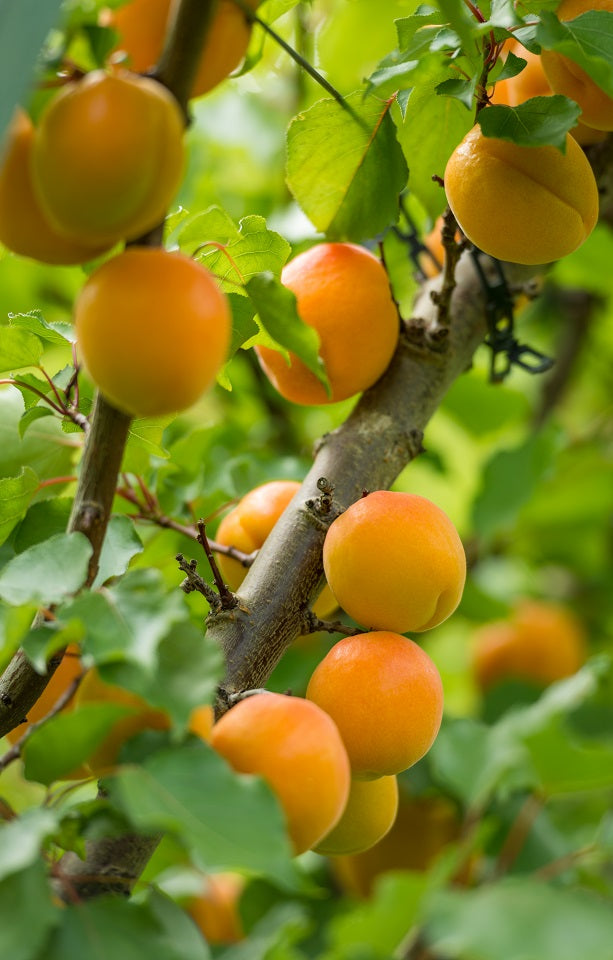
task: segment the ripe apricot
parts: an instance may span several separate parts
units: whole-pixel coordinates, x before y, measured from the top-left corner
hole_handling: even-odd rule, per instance
[[[533,601],[524,601],[517,606],[509,620],[490,623],[477,631],[473,653],[473,670],[478,683],[485,691],[504,679],[517,679],[541,685],[546,685],[576,672],[585,660],[586,642],[583,628],[571,611],[555,604]]]
[[[396,817],[398,806],[398,784],[395,776],[386,776],[371,780],[352,780],[347,805],[340,820],[330,833],[323,838],[315,848],[317,853],[334,856],[362,852],[374,846],[391,828]]]
[[[439,730],[443,708],[443,686],[438,670],[428,655],[413,641],[393,632],[379,631],[347,637],[335,644],[316,668],[308,684],[306,696],[329,714],[337,725],[349,756],[353,777],[367,779],[396,774],[416,763],[430,748]]]
[[[368,388],[378,380],[388,366],[397,343],[399,332],[399,321],[385,269],[380,261],[366,249],[349,243],[321,243],[292,259],[282,271],[282,281],[296,296],[298,314],[305,323],[316,330],[320,338],[320,355],[325,364],[331,388],[331,396],[327,395],[325,388],[300,360],[291,353],[289,366],[282,354],[270,348],[258,346],[256,350],[261,366],[273,385],[286,399],[299,404],[325,404],[346,399]]]
[[[227,301],[213,276],[203,267],[187,257],[158,248],[132,247],[105,263],[91,274],[78,296],[75,307],[75,323],[79,350],[90,375],[103,394],[119,409],[133,416],[156,416],[186,409],[209,387],[223,363],[229,342],[231,319]]]
[[[71,684],[82,672],[79,646],[72,644],[67,647],[61,662],[51,677],[48,684],[35,704],[30,708],[26,721],[6,734],[8,741],[13,744],[24,734],[31,724],[36,723],[48,714]],[[73,697],[61,712],[67,712],[75,708],[75,700]]]
[[[253,489],[242,498],[238,505],[225,516],[219,526],[216,537],[218,543],[234,547],[245,553],[250,553],[261,548],[280,516],[301,487],[297,481],[271,481]],[[238,590],[248,570],[238,561],[221,553],[218,557],[218,564],[225,580],[232,590]],[[337,608],[337,604],[327,584],[314,605],[314,611],[318,617],[326,618]]]
[[[553,146],[525,147],[500,139],[484,137],[478,124],[471,129],[451,155],[446,167],[444,179],[447,199],[462,231],[481,250],[497,259],[526,264],[547,263],[568,255],[587,239],[598,219],[598,190],[592,170],[582,150],[573,138],[567,135],[565,155]]]
[[[613,99],[575,62],[555,51],[543,50],[541,54],[542,65],[550,85],[554,92],[568,97],[576,102],[582,110],[581,120],[586,126],[605,131],[613,130]],[[613,12],[613,0],[562,0],[555,13],[560,21],[569,21],[589,11],[604,11]]]
[[[61,235],[53,228],[44,215],[33,188],[30,166],[32,149],[35,134],[34,127],[28,115],[23,110],[17,109],[7,133],[7,139],[0,163],[0,242],[13,252],[45,263],[69,265],[83,263],[99,255],[105,247],[74,242]]]
[[[136,72],[151,71],[159,59],[167,30],[179,0],[134,0],[116,11],[110,12],[105,18],[105,24],[112,26],[119,32],[120,38],[116,50],[127,54],[130,68]],[[200,96],[216,86],[240,64],[246,53],[251,33],[251,27],[239,6],[230,0],[220,0],[208,31],[191,91],[191,97]],[[261,0],[246,0],[253,11]]]
[[[426,871],[444,848],[458,839],[460,832],[460,821],[455,806],[443,796],[412,797],[401,789],[396,819],[390,830],[376,845],[361,853],[336,857],[331,860],[332,872],[344,892],[364,899],[371,895],[375,881],[381,875],[394,870]]]
[[[245,879],[237,873],[225,872],[203,876],[202,893],[188,902],[186,908],[209,944],[228,944],[240,941],[245,937],[238,911],[238,902],[245,885]]]
[[[445,513],[427,498],[406,493],[387,491],[376,491],[355,502],[332,523],[324,541],[323,564],[329,585],[340,606],[359,623],[367,627],[398,632],[423,631],[440,624],[455,610],[462,596],[466,572],[465,554],[457,531]]]
[[[109,684],[102,680],[97,670],[93,668],[88,671],[79,688],[76,699],[76,706],[87,703],[113,703],[132,708],[133,712],[117,720],[102,743],[97,747],[87,761],[92,773],[96,776],[101,776],[111,771],[115,767],[120,750],[126,741],[145,729],[160,730],[168,730],[171,725],[170,717],[165,711],[151,707],[142,697],[117,685]]]
[[[161,84],[125,71],[110,74],[101,70],[88,73],[83,79],[66,84],[43,111],[35,135],[32,152],[33,180],[38,199],[46,216],[58,232],[80,244],[110,246],[119,241],[135,239],[157,226],[163,219],[180,182],[183,168],[183,140],[184,122],[178,103]]]
[[[212,705],[203,705],[194,709],[190,715],[189,726],[189,730],[205,742],[209,743],[214,723],[214,711]]]
[[[347,802],[350,784],[349,761],[338,730],[332,719],[314,703],[301,698],[266,692],[247,697],[226,713],[214,726],[211,737],[211,746],[228,761],[237,772],[259,774],[265,779],[277,797],[286,817],[288,832],[297,855],[317,844],[338,822]]]

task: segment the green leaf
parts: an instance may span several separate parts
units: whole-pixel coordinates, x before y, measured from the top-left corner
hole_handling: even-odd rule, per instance
[[[485,136],[511,141],[521,146],[532,147],[552,145],[565,154],[567,133],[575,126],[581,113],[580,107],[567,97],[555,96],[534,97],[516,107],[493,105],[481,111],[478,116],[478,121]]]
[[[537,27],[535,39],[545,49],[553,50],[567,57],[582,67],[603,91],[613,97],[613,12],[602,10],[589,10],[572,20],[561,23],[554,14],[543,11],[540,22]]]
[[[314,329],[302,321],[297,311],[295,295],[270,274],[261,274],[251,278],[247,285],[247,292],[258,313],[261,324],[274,341],[293,353],[301,359],[312,373],[328,388],[328,382],[323,361],[319,356],[319,336]]]
[[[13,538],[13,545],[16,552],[20,553],[32,546],[58,534],[65,533],[72,508],[72,499],[67,497],[56,497],[54,498],[34,503],[28,510]]]
[[[49,322],[45,320],[42,314],[38,309],[25,313],[15,314],[9,312],[9,322],[12,327],[30,332],[46,342],[62,345],[74,342],[76,334],[71,324],[60,321]]]
[[[92,588],[100,586],[112,577],[120,576],[125,573],[132,558],[143,550],[143,544],[135,529],[133,521],[124,515],[112,516],[108,525],[100,557],[98,572]]]
[[[8,877],[26,868],[40,859],[42,843],[57,829],[58,817],[51,809],[35,807],[24,811],[20,816],[0,826],[0,881],[4,881]]]
[[[199,740],[191,740],[182,746],[157,752],[148,758],[142,767],[122,768],[115,778],[105,780],[112,799],[129,817],[136,829],[147,832],[170,832],[195,853],[204,869],[212,871],[238,868],[273,877],[277,882],[293,885],[295,879],[282,814],[274,797],[263,781],[254,776],[235,774],[225,761]]]
[[[9,561],[0,572],[0,597],[9,603],[16,605],[33,602],[43,606],[60,602],[79,590],[85,581],[93,547],[82,533],[58,534],[44,542],[29,548]]]
[[[503,80],[512,78],[518,75],[523,70],[527,63],[526,60],[509,51],[504,62],[502,69],[499,74],[494,78],[497,80]]]
[[[7,326],[0,326],[0,371],[9,371],[38,365],[42,356],[43,346],[38,337],[26,331]]]
[[[152,457],[167,459],[169,454],[162,443],[164,432],[169,423],[173,420],[174,416],[167,416],[158,418],[135,419],[131,421],[126,449],[122,463],[122,470],[129,473],[144,474],[149,470]]]
[[[231,344],[228,356],[230,360],[242,345],[257,335],[259,329],[255,318],[255,308],[250,298],[236,293],[227,293],[232,312],[232,335]]]
[[[225,245],[239,239],[239,229],[227,212],[218,206],[211,206],[200,213],[184,217],[170,234],[167,243],[169,249],[178,245],[179,249],[191,256],[204,244],[213,243],[220,243]]]
[[[61,4],[61,0],[9,0],[0,6],[0,88],[2,95],[0,102],[0,140],[17,104],[26,100],[33,80],[33,65],[47,34],[58,21]]]
[[[14,606],[0,605],[0,671],[3,671],[24,638],[28,633],[38,607],[34,604],[27,604],[20,607]]]
[[[18,425],[24,410],[23,400],[18,390],[11,386],[0,390],[0,476],[16,476],[22,467],[30,466],[41,480],[68,474],[72,472],[72,463],[81,441],[68,442],[56,418],[48,418],[35,422],[21,440]]]
[[[130,707],[112,703],[88,703],[80,706],[78,710],[56,715],[33,733],[26,742],[23,751],[25,763],[24,773],[26,778],[47,785],[64,778],[81,765],[103,741],[118,720],[134,712]]]
[[[345,108],[333,99],[320,100],[293,120],[288,131],[287,178],[290,189],[304,211],[316,227],[333,239],[357,241],[374,236],[396,221],[398,212],[398,195],[406,184],[407,171],[405,162],[396,140],[395,128],[390,116],[391,103],[356,92],[347,97]]]
[[[297,954],[292,948],[295,943],[302,941],[312,925],[303,906],[295,902],[278,904],[267,912],[250,930],[246,939],[225,949],[220,956],[220,960],[279,960],[302,960],[302,954]]]
[[[507,384],[494,385],[485,381],[482,375],[467,373],[454,382],[445,397],[442,406],[458,422],[475,437],[482,437],[522,421],[526,418],[530,410],[529,402],[524,393],[512,388]]]
[[[0,902],[2,914],[2,922],[0,926],[0,955],[11,960],[47,960],[45,945],[51,931],[60,921],[63,912],[51,902],[51,888],[48,876],[48,867],[40,857],[25,869],[8,877],[0,883]]]
[[[557,716],[547,727],[525,738],[525,743],[530,754],[532,763],[548,796],[568,794],[592,790],[613,790],[613,746],[591,741],[581,741],[570,734],[568,726]]]
[[[61,913],[61,924],[52,937],[44,955],[44,960],[70,960],[89,957],[101,960],[114,957],[120,960],[178,960],[209,960],[210,954],[205,941],[187,914],[178,906],[156,891],[151,891],[145,903],[138,903],[120,898],[105,898],[70,906]]]
[[[33,406],[26,410],[20,420],[18,428],[20,437],[23,438],[28,428],[36,421],[47,417],[52,417],[54,414],[52,408],[43,404],[38,406]]]
[[[24,516],[34,493],[38,486],[38,479],[35,473],[28,467],[24,467],[17,477],[0,479],[0,543],[4,542],[14,527]]]
[[[436,95],[452,97],[460,101],[468,109],[472,108],[475,93],[476,83],[475,77],[469,81],[458,79],[453,79],[445,80],[436,87]]]
[[[425,928],[426,940],[436,953],[452,960],[572,960],[583,957],[593,960],[610,960],[613,937],[613,917],[609,904],[602,899],[584,891],[551,886],[527,876],[503,880],[472,891],[438,891],[427,903]]]
[[[290,245],[279,233],[269,230],[263,217],[251,215],[242,219],[237,237],[225,245],[225,252],[208,246],[198,254],[197,259],[221,279],[223,288],[231,292],[247,284],[251,278],[263,272],[269,272],[278,278],[290,252]]]

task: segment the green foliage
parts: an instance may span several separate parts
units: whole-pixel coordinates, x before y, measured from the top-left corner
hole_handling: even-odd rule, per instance
[[[481,111],[477,119],[484,135],[510,141],[526,147],[534,146],[553,145],[565,153],[567,133],[576,125],[581,112],[577,104],[565,97],[553,96],[551,97],[535,97],[516,107],[493,105]]]
[[[0,597],[8,603],[16,605],[27,603],[37,603],[44,606],[62,601],[80,588],[85,581],[92,548],[86,537],[79,533],[57,534],[40,544],[34,545],[9,561],[0,573]],[[62,555],[62,570],[57,565],[57,555]]]
[[[583,68],[608,95],[613,95],[613,13],[601,10],[588,11],[572,20],[562,23],[551,13],[544,12],[536,31],[536,39],[543,49],[552,49],[566,56]]]

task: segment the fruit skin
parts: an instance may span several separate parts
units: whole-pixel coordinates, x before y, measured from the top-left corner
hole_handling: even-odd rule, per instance
[[[426,498],[402,492],[376,491],[355,502],[332,523],[326,536],[323,551],[324,568],[329,585],[340,606],[361,625],[371,628],[398,632],[423,631],[440,624],[455,610],[462,596],[466,573],[466,562],[462,543],[454,526],[442,510]]]
[[[346,637],[335,644],[313,672],[305,695],[330,715],[338,727],[349,757],[353,777],[367,779],[396,774],[416,763],[430,748],[438,733],[443,713],[443,686],[438,670],[428,655],[413,641],[387,630]]]
[[[183,138],[184,120],[178,103],[161,84],[125,71],[110,74],[98,69],[82,79],[65,85],[44,110],[36,130],[32,152],[32,175],[37,197],[46,216],[58,232],[78,243],[112,245],[119,241],[137,239],[162,222],[182,178],[184,155]]]
[[[22,109],[17,109],[10,125],[5,150],[1,157],[0,168],[0,242],[14,253],[53,265],[70,265],[83,263],[94,258],[104,251],[105,246],[77,243],[65,238],[54,229],[45,217],[34,191],[30,167],[35,130],[29,117]]]
[[[488,690],[504,679],[517,679],[543,686],[571,675],[580,668],[586,658],[586,640],[583,628],[572,612],[562,606],[538,601],[524,601],[517,606],[508,621],[494,622],[484,626],[476,633],[472,659],[473,671],[478,684],[484,690]]]
[[[186,909],[209,944],[228,944],[238,942],[245,937],[238,911],[237,904],[245,885],[245,879],[238,874],[229,872],[207,875],[203,877],[203,889],[201,895],[193,898],[186,905]]]
[[[395,775],[371,780],[352,780],[348,802],[340,821],[323,839],[315,848],[317,853],[334,856],[362,852],[372,847],[386,835],[393,825],[398,809],[398,784]]]
[[[592,170],[582,150],[572,137],[567,136],[565,155],[552,146],[524,147],[501,139],[484,137],[478,124],[471,129],[451,155],[446,167],[444,179],[447,199],[461,229],[474,244],[486,253],[501,260],[525,264],[547,263],[568,255],[587,239],[598,219],[598,190]]]
[[[80,658],[80,651],[78,645],[72,644],[67,647],[61,662],[56,669],[40,697],[28,712],[27,720],[5,735],[12,745],[24,734],[31,724],[38,722],[52,710],[58,700],[71,684],[83,671]],[[74,696],[61,712],[68,712],[74,709],[75,703]]]
[[[613,98],[606,94],[586,72],[575,62],[555,51],[543,50],[541,54],[542,65],[550,85],[554,92],[571,98],[581,107],[581,123],[598,130],[608,131],[613,130]],[[613,0],[563,0],[555,12],[560,21],[572,20],[589,11],[604,11],[613,12]]]
[[[217,531],[216,538],[217,542],[229,546],[233,546],[245,553],[250,553],[261,548],[281,515],[300,488],[298,481],[271,481],[253,489],[242,498],[237,506],[222,519]],[[247,572],[240,562],[222,554],[218,554],[218,565],[227,584],[234,591],[238,590]],[[324,619],[336,610],[338,605],[326,584],[314,606],[315,614]]]
[[[259,774],[265,779],[277,797],[285,815],[289,833],[296,855],[316,845],[333,827],[341,817],[349,795],[350,777],[349,761],[338,730],[332,719],[313,703],[301,698],[266,692],[252,695],[241,701],[223,716],[214,726],[210,741],[214,750],[224,757],[237,772]]]
[[[401,789],[397,816],[392,828],[381,841],[367,851],[354,855],[335,857],[330,861],[333,875],[344,892],[359,898],[367,898],[372,894],[375,881],[380,875],[392,870],[426,871],[443,848],[458,839],[460,832],[460,821],[454,805],[444,797],[438,796],[411,797]]]
[[[282,271],[281,281],[296,295],[298,313],[304,322],[315,329],[320,337],[320,354],[325,363],[332,393],[329,397],[324,387],[300,360],[291,353],[289,366],[282,354],[270,348],[258,346],[256,350],[261,366],[273,385],[286,399],[299,404],[325,404],[344,400],[372,386],[380,377],[388,366],[397,344],[399,333],[399,320],[384,267],[376,257],[364,248],[348,243],[321,243],[300,254],[288,263]]]
[[[105,263],[90,275],[75,303],[75,324],[79,350],[92,379],[112,404],[127,414],[143,417],[173,413],[191,406],[211,384],[224,361],[229,344],[231,321],[228,303],[212,275],[203,267],[187,257],[158,248],[132,247]]]
[[[105,17],[105,25],[113,26],[121,36],[116,50],[127,52],[130,68],[136,72],[148,72],[156,65],[161,53],[167,28],[177,6],[177,0],[134,0]],[[191,91],[191,97],[197,97],[207,92],[228,76],[243,60],[249,43],[251,28],[244,14],[232,0],[220,0],[208,32]],[[249,5],[254,11],[259,4],[259,0],[248,0]]]

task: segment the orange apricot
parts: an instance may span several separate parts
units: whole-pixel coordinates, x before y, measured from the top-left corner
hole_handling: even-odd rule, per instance
[[[598,190],[594,175],[585,155],[574,139],[567,135],[565,155],[553,146],[525,147],[497,138],[485,137],[478,124],[471,129],[451,155],[446,167],[444,179],[447,199],[460,227],[469,240],[486,253],[501,260],[525,264],[547,263],[568,255],[587,239],[598,219]]]
[[[237,873],[226,872],[215,874],[210,874],[203,877],[202,891],[200,895],[192,898],[185,907],[209,944],[229,944],[238,942],[245,937],[238,911],[238,902],[245,885],[245,879]]]
[[[247,554],[260,549],[283,512],[300,488],[298,481],[271,481],[253,489],[242,498],[237,506],[222,519],[216,535],[217,542],[226,546],[232,546]],[[247,570],[240,562],[223,554],[218,555],[218,565],[227,584],[233,590],[238,590],[246,574]],[[314,605],[314,611],[318,617],[327,618],[338,606],[327,584]]]
[[[352,780],[347,805],[339,822],[315,847],[316,852],[325,855],[335,856],[362,852],[372,847],[382,839],[391,828],[396,817],[398,806],[398,785],[396,776],[386,776],[371,780]]]
[[[205,742],[209,743],[214,723],[214,711],[212,705],[204,705],[199,707],[194,708],[191,713],[188,726],[189,731],[196,735]]]
[[[288,832],[297,855],[317,844],[338,822],[346,805],[350,784],[349,761],[338,730],[332,719],[315,704],[302,698],[265,692],[246,697],[230,710],[215,724],[211,736],[211,745],[237,772],[259,774],[265,779],[277,797],[286,817]]]
[[[509,620],[490,623],[478,630],[475,637],[472,663],[475,676],[480,687],[485,691],[505,679],[523,680],[543,686],[575,673],[586,659],[586,642],[584,630],[578,620],[569,609],[553,604],[537,601],[524,601],[515,608]]]
[[[568,97],[576,102],[582,110],[581,121],[587,126],[604,131],[613,130],[613,99],[574,61],[553,50],[543,50],[541,54],[542,65],[550,85],[554,92]],[[555,13],[560,21],[569,21],[589,11],[602,11],[613,12],[613,0],[562,0]]]
[[[432,502],[420,496],[400,492],[376,491],[355,502],[332,523],[326,536],[323,551],[324,568],[329,585],[340,606],[359,623],[367,627],[398,632],[423,631],[440,624],[455,610],[462,596],[466,572],[465,554],[457,531],[445,513]]]
[[[160,248],[132,247],[105,263],[91,274],[78,296],[75,307],[75,325],[79,350],[92,379],[109,401],[122,411],[133,416],[157,416],[183,410],[192,405],[211,384],[224,361],[229,343],[231,322],[229,306],[214,277],[198,263],[178,253],[170,253]]]
[[[53,228],[44,215],[33,188],[30,166],[35,130],[29,117],[23,110],[17,109],[7,133],[7,138],[0,164],[0,242],[13,252],[48,264],[61,265],[81,264],[98,256],[105,248],[100,246],[74,242],[61,235]]]
[[[374,883],[378,877],[390,871],[401,870],[426,871],[444,848],[458,839],[460,832],[460,821],[455,806],[443,796],[412,797],[401,790],[396,819],[390,830],[376,845],[361,853],[335,857],[331,861],[332,872],[343,891],[356,897],[367,898],[372,894]]]
[[[331,388],[331,397],[320,382],[296,356],[290,353],[289,365],[281,353],[270,348],[259,346],[255,348],[262,368],[273,385],[286,399],[299,404],[325,404],[346,399],[372,386],[387,368],[397,344],[399,333],[399,319],[390,289],[387,274],[381,262],[365,248],[347,243],[321,243],[298,255],[286,265],[282,272],[282,283],[296,295],[298,314],[305,323],[315,329],[320,338],[320,356],[324,361]]]
[[[80,244],[110,246],[119,241],[138,238],[162,222],[182,176],[184,152],[183,143],[184,121],[179,105],[169,91],[156,81],[123,71],[110,74],[100,69],[87,74],[83,79],[66,84],[49,103],[41,116],[32,147],[32,169],[34,188],[45,215],[59,233]]]
[[[416,763],[430,748],[436,737],[441,723],[443,707],[443,686],[438,670],[428,655],[413,641],[393,632],[380,631],[346,637],[334,645],[316,668],[309,681],[306,696],[330,715],[338,727],[349,757],[353,777],[367,779],[396,774]]]
[[[166,711],[151,707],[140,695],[113,684],[104,682],[96,669],[92,668],[86,674],[79,688],[76,699],[76,706],[87,703],[112,703],[131,708],[132,712],[116,721],[105,738],[94,751],[87,761],[92,773],[96,776],[101,776],[112,771],[116,765],[119,753],[124,743],[142,730],[168,730],[171,725],[170,717]]]
[[[34,705],[30,708],[26,721],[6,734],[8,741],[13,744],[24,734],[31,724],[38,722],[52,710],[59,699],[66,691],[70,685],[83,671],[80,658],[80,650],[78,645],[72,644],[67,647],[61,662],[51,677],[46,687]],[[73,697],[61,712],[68,712],[75,708],[75,700]]]
[[[116,11],[110,11],[103,21],[117,30],[120,36],[116,50],[127,55],[130,68],[136,72],[147,72],[153,69],[160,57],[166,33],[177,6],[179,0],[133,0]],[[200,96],[216,86],[240,64],[246,53],[251,33],[251,27],[243,11],[231,0],[219,0],[218,4],[208,31],[191,90],[191,97]],[[261,0],[246,0],[253,11]]]

